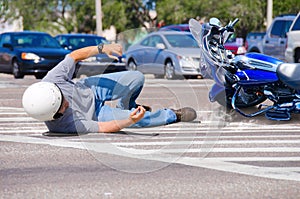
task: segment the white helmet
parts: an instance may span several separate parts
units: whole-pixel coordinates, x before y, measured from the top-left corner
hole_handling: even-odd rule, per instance
[[[42,121],[46,121],[53,120],[53,116],[58,112],[62,103],[62,98],[63,100],[62,94],[60,90],[54,83],[46,82],[39,82],[33,84],[26,89],[23,95],[22,103],[24,108],[28,115],[38,120]]]

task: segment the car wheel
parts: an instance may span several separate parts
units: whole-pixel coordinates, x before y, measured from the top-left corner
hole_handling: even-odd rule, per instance
[[[41,79],[48,73],[38,73],[36,74],[35,75],[36,80],[37,79]]]
[[[174,79],[175,77],[175,69],[171,61],[168,61],[165,66],[165,75],[166,79]]]
[[[295,56],[295,63],[300,63],[300,50],[297,50]]]
[[[137,66],[135,62],[132,60],[128,63],[128,70],[131,71],[136,71],[137,70]]]
[[[16,59],[13,60],[12,68],[12,72],[14,76],[14,78],[24,78],[24,74],[21,73],[19,64],[18,63]]]

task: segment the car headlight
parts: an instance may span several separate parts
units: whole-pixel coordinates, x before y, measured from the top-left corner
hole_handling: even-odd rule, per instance
[[[40,59],[41,58],[37,55],[33,53],[28,53],[24,52],[21,54],[21,58],[24,60],[32,60],[39,61]]]
[[[195,68],[199,66],[200,65],[195,63],[197,62],[192,58],[194,57],[184,56],[177,56],[179,60],[179,62],[182,67],[185,66],[183,67],[188,67]]]
[[[178,56],[179,61],[180,60],[187,61],[193,61],[193,58],[192,57],[182,56]]]

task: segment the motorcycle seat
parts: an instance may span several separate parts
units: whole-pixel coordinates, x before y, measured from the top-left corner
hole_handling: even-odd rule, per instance
[[[296,90],[300,90],[300,64],[294,63],[283,63],[279,65],[276,72],[279,79],[284,83],[290,87],[296,89]]]

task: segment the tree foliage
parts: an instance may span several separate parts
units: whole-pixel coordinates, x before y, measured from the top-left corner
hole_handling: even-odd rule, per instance
[[[238,35],[244,37],[247,32],[252,31],[261,31],[265,30],[264,23],[266,19],[266,0],[228,0],[226,1],[214,0],[123,0],[102,0],[103,28],[108,28],[113,24],[119,33],[129,29],[144,27],[155,27],[160,20],[164,20],[166,24],[173,24],[186,23],[188,19],[197,17],[209,19],[211,17],[218,17],[224,24],[235,18],[241,19],[236,28]],[[24,29],[29,30],[36,30],[49,32],[53,34],[64,32],[95,32],[96,27],[95,14],[95,0],[34,0],[0,0],[0,7],[1,20],[6,21],[22,17]],[[298,13],[300,6],[299,0],[273,0],[273,16],[289,13]],[[151,17],[149,9],[153,8],[156,2],[157,17]]]

